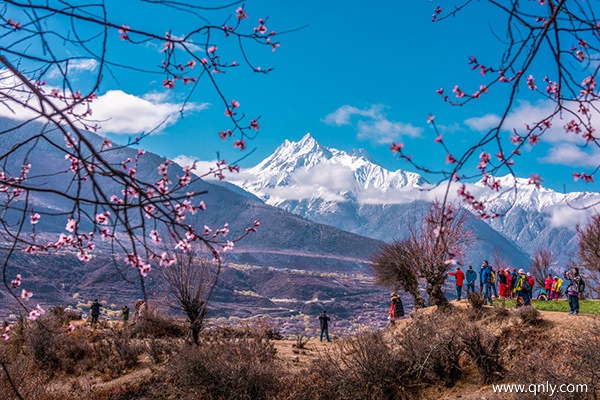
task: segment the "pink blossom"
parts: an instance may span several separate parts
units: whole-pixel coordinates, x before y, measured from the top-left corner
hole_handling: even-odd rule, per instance
[[[449,259],[444,261],[444,264],[449,265],[456,265],[457,263],[458,262],[454,259]]]
[[[237,8],[236,12],[236,16],[238,20],[247,19],[248,19],[248,15],[247,14],[241,6]]]
[[[11,281],[11,284],[12,288],[16,288],[21,285],[21,281],[22,279],[21,274],[17,274],[17,275],[15,279]]]
[[[199,205],[198,206],[199,209],[203,211],[206,210],[207,207],[204,201],[200,201]]]
[[[97,223],[102,224],[106,224],[108,221],[108,217],[110,216],[110,212],[108,211],[105,212],[101,214],[96,214],[96,216],[95,218]]]
[[[434,142],[439,143],[443,141],[442,135],[440,134],[435,138]]]
[[[446,164],[451,164],[456,163],[457,160],[449,153],[447,153],[446,156]]]
[[[173,78],[173,80],[168,78],[166,78],[163,82],[163,86],[164,88],[173,89],[175,86],[175,82]]]
[[[432,123],[434,120],[435,116],[431,114],[429,114],[427,119],[427,123]]]
[[[234,242],[232,241],[227,241],[225,245],[223,246],[223,250],[222,250],[224,253],[233,249],[234,247]]]
[[[29,300],[33,295],[33,293],[24,289],[22,289],[21,296],[24,300]]]
[[[540,140],[539,136],[535,134],[531,134],[529,137],[528,141],[532,146],[538,144]]]
[[[234,141],[234,147],[239,148],[241,150],[245,150],[246,146],[245,140],[244,139],[240,140]]]
[[[73,232],[77,227],[76,220],[72,218],[69,218],[65,228],[68,232]]]
[[[530,74],[527,78],[527,84],[530,90],[536,90],[537,88],[537,87],[534,82],[534,77],[531,75]]]
[[[460,89],[458,84],[456,85],[455,85],[452,91],[456,96],[458,98],[463,98],[465,95],[465,93]]]
[[[37,224],[40,218],[40,214],[37,213],[31,216],[30,217],[30,223],[33,225]]]
[[[394,155],[395,154],[401,152],[404,146],[404,143],[392,143],[392,145],[390,145],[390,149]]]
[[[209,47],[208,46],[207,53],[214,54],[216,52],[217,48],[218,47],[214,45]]]
[[[535,185],[538,188],[540,188],[540,182],[543,181],[541,177],[537,174],[530,174],[530,177],[528,183],[529,184]]]
[[[161,242],[161,240],[160,238],[157,230],[152,230],[150,233],[150,238],[151,238],[153,242],[157,243]]]
[[[259,125],[257,121],[255,120],[251,120],[250,124],[250,128],[256,131],[260,130],[259,129]]]
[[[128,40],[129,38],[128,33],[130,30],[131,29],[130,26],[124,25],[122,25],[122,26],[118,31],[121,40]]]
[[[22,28],[20,22],[14,21],[10,19],[7,19],[7,24],[13,28],[15,30],[21,30]]]
[[[510,140],[513,145],[518,145],[522,140],[521,136],[517,135],[515,135],[510,137]]]
[[[443,88],[438,88],[440,89],[436,90],[436,93],[440,95],[442,95],[444,91],[444,90]]]

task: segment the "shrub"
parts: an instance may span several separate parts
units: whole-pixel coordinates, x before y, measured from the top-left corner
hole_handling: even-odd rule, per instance
[[[184,337],[188,330],[185,326],[171,318],[164,316],[157,308],[151,307],[144,307],[142,311],[133,324],[130,325],[131,332],[133,337],[148,338],[171,338]]]
[[[279,371],[275,362],[275,355],[276,351],[273,345],[268,339],[256,338],[249,339],[217,339],[210,341],[202,339],[199,347],[183,345],[171,360],[167,379],[175,384],[173,389],[181,394],[191,394],[195,397],[209,399],[254,399],[258,400],[275,398],[279,388]]]
[[[485,301],[482,296],[480,292],[470,292],[467,296],[468,304],[471,311],[471,316],[476,319],[480,317],[483,311],[484,305],[485,305]]]
[[[475,364],[484,384],[491,384],[504,376],[504,368],[501,361],[500,346],[500,337],[497,337],[479,327],[478,325],[472,323],[465,326],[460,332],[461,340],[465,346],[465,352],[468,354]]]
[[[531,325],[537,325],[542,321],[540,312],[535,308],[531,306],[525,306],[520,308],[516,311],[516,315],[525,323]]]

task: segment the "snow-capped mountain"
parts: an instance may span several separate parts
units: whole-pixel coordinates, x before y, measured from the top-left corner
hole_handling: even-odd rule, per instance
[[[349,153],[321,145],[308,133],[298,142],[285,141],[273,154],[254,167],[246,170],[233,183],[262,199],[265,203],[279,207],[317,222],[328,224],[363,235],[387,241],[404,238],[408,222],[425,212],[427,203],[435,198],[439,192],[435,190],[422,190],[432,187],[419,174],[400,170],[390,171],[375,163],[364,150],[355,150]],[[504,217],[485,222],[473,219],[471,226],[485,243],[479,253],[492,252],[496,248],[508,258],[510,253],[520,253],[515,256],[519,263],[523,262],[524,252],[530,255],[539,247],[549,247],[561,261],[575,250],[575,222],[584,220],[589,213],[577,211],[571,205],[585,205],[600,201],[600,194],[592,192],[580,192],[564,194],[530,184],[528,180],[509,176],[494,178],[502,184],[499,192],[492,191],[480,183],[469,185],[470,191],[481,199],[485,199],[490,210],[505,213]]]

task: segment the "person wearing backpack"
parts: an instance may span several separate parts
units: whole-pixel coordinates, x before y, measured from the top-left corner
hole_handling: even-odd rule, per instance
[[[508,299],[509,298],[512,298],[512,290],[513,286],[512,277],[510,270],[510,268],[507,268],[505,272],[507,285],[507,290],[506,290]]]
[[[516,299],[515,307],[518,308],[524,305],[527,305],[525,301],[526,299],[526,293],[528,293],[528,286],[530,285],[523,269],[519,269],[518,273],[514,281],[515,283],[513,290],[513,294],[515,295]]]
[[[535,285],[535,281],[534,279],[529,272],[526,274],[526,278],[528,283],[528,296],[527,296],[529,304],[525,303],[525,305],[531,305],[531,301],[533,298],[533,289]]]
[[[566,279],[570,281],[568,286],[566,290],[569,300],[570,311],[569,314],[572,315],[579,315],[579,296],[585,289],[585,284],[582,278],[579,274],[579,269],[575,266],[571,271],[567,270],[565,271],[564,276]]]

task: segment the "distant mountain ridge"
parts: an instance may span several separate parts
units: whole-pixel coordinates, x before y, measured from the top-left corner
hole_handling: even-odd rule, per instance
[[[355,150],[350,153],[322,146],[308,133],[298,142],[286,141],[268,157],[254,167],[244,170],[238,179],[229,180],[269,204],[276,206],[309,219],[363,235],[387,241],[404,237],[406,230],[406,223],[424,212],[427,203],[432,200],[435,193],[427,192],[428,182],[417,173],[400,170],[390,171],[375,163],[365,150]],[[593,192],[580,192],[561,194],[546,188],[529,184],[528,179],[516,178],[517,193],[506,189],[513,186],[514,178],[509,176],[495,178],[501,182],[504,192],[493,192],[480,183],[469,184],[478,197],[487,200],[488,208],[507,213],[504,217],[485,222],[479,220],[470,222],[477,236],[490,242],[474,254],[483,257],[495,248],[506,255],[515,254],[514,261],[521,265],[529,262],[527,257],[540,247],[546,247],[553,251],[559,262],[563,263],[575,250],[573,218],[566,217],[575,211],[566,204],[587,204],[600,201],[600,194]],[[580,213],[579,218],[586,216]]]

